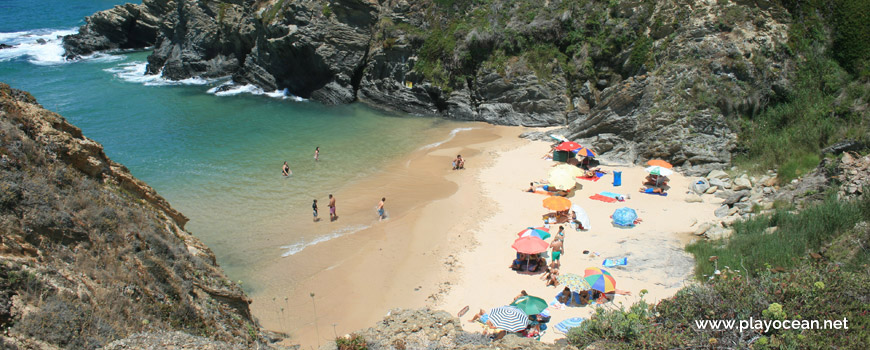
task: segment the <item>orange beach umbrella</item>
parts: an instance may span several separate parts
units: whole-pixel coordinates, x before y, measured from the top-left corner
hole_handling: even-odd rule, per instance
[[[673,167],[673,165],[663,160],[659,159],[652,159],[647,162],[648,165],[653,166],[658,166],[669,169]]]
[[[567,210],[572,206],[571,201],[563,197],[557,196],[552,196],[543,200],[543,206],[548,209],[556,211],[562,211]]]

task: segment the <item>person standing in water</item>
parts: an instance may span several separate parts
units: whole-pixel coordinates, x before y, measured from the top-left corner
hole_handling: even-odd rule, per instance
[[[319,161],[319,146],[315,148],[314,156],[314,160],[317,161]]]
[[[379,221],[385,219],[385,213],[384,209],[385,201],[385,197],[382,197],[381,201],[378,203],[377,210],[379,217]]]
[[[292,172],[287,162],[285,161],[282,167],[282,175],[286,177],[293,173]]]
[[[314,198],[312,206],[313,212],[313,221],[316,222],[318,221],[318,211],[317,200],[315,199]]]
[[[331,221],[333,221],[337,219],[336,206],[336,201],[333,195],[329,193],[329,203],[328,205],[330,213],[330,217]]]

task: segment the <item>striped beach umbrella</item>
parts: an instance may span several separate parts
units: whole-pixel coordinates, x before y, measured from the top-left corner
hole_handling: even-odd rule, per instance
[[[557,281],[562,285],[569,288],[573,292],[578,292],[576,293],[587,291],[592,288],[589,284],[585,279],[585,278],[573,273],[569,273],[557,276]]]
[[[590,267],[585,270],[585,276],[584,278],[591,288],[599,291],[603,293],[609,293],[615,291],[615,287],[616,285],[615,280],[611,274],[605,270],[597,267]]]
[[[645,168],[645,171],[652,175],[665,176],[669,176],[673,174],[673,171],[667,168],[660,166],[652,166]]]
[[[588,157],[596,157],[597,153],[585,147],[576,150],[577,156]]]
[[[537,237],[543,240],[547,239],[551,236],[548,229],[544,227],[529,227],[521,231],[518,234],[519,237],[525,237],[530,236]]]
[[[507,306],[499,307],[490,310],[488,322],[492,324],[493,327],[510,332],[518,332],[527,328],[529,324],[529,318],[523,311],[515,307]]]
[[[584,320],[583,318],[577,317],[573,317],[575,318],[570,318],[559,323],[555,327],[556,330],[561,333],[566,334],[573,328],[579,327]]]

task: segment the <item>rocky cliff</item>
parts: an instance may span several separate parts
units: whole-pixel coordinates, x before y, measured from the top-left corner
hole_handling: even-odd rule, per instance
[[[58,115],[42,108],[31,95],[0,83],[0,244],[0,345],[4,348],[46,348],[94,349],[136,333],[179,331],[206,337],[200,342],[217,341],[247,349],[263,341],[258,325],[253,321],[248,308],[249,300],[238,286],[230,281],[217,264],[213,253],[199,240],[183,229],[186,218],[174,209],[148,185],[132,176],[126,168],[106,157],[101,145],[83,136],[81,131]]]
[[[661,156],[678,165],[730,163],[735,144],[736,116],[757,114],[769,101],[778,99],[788,92],[792,63],[782,44],[787,41],[789,15],[778,3],[765,0],[568,1],[564,0],[539,1],[273,0],[144,0],[142,4],[121,6],[92,15],[78,33],[64,39],[68,57],[110,48],[154,46],[147,72],[179,80],[195,76],[232,76],[235,84],[254,84],[268,91],[285,89],[289,93],[331,104],[361,101],[383,108],[402,112],[500,124],[533,126],[568,125],[571,138],[580,139],[616,160],[633,162]]]

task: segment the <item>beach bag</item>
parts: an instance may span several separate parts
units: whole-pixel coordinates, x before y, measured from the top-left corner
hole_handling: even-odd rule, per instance
[[[614,171],[613,174],[613,186],[621,186],[621,179],[622,171]]]

